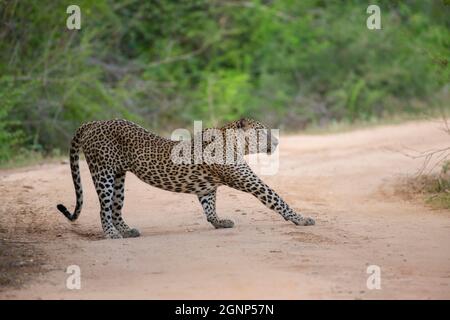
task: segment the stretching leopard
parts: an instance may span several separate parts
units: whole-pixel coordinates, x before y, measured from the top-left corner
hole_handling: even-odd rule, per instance
[[[242,134],[237,134],[238,140],[244,144],[244,152],[239,152],[236,144],[224,143],[224,154],[231,149],[235,162],[213,161],[176,163],[173,159],[174,147],[186,146],[195,152],[195,139],[188,141],[175,141],[158,136],[128,120],[118,120],[95,121],[84,124],[77,130],[72,140],[70,150],[70,167],[76,195],[76,205],[74,213],[70,213],[64,205],[60,204],[56,207],[72,222],[79,217],[83,202],[83,198],[79,167],[79,151],[83,150],[99,199],[101,209],[100,213],[102,228],[107,238],[137,237],[141,234],[137,229],[131,228],[123,220],[121,211],[124,200],[124,185],[126,172],[130,171],[143,181],[151,185],[168,191],[188,193],[197,195],[208,221],[216,228],[230,228],[234,226],[233,220],[219,219],[216,213],[215,201],[217,188],[223,185],[252,194],[268,207],[277,212],[285,219],[299,225],[307,226],[315,223],[313,219],[303,217],[295,212],[269,187],[255,174],[243,159],[244,154],[259,152],[272,153],[279,142],[264,125],[252,119],[243,119],[235,121],[215,130],[224,137],[231,130]],[[246,132],[264,131],[266,141],[265,148],[255,151],[251,150]],[[200,145],[203,150],[207,144],[204,140]]]

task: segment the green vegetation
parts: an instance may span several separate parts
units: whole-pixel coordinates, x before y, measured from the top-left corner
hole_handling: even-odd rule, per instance
[[[382,30],[366,29],[367,3],[359,1],[289,0],[276,1],[206,0],[179,1],[99,0],[77,0],[82,16],[81,30],[67,30],[66,25],[66,9],[73,1],[0,0],[0,164],[30,153],[44,154],[64,152],[74,131],[81,123],[89,120],[122,117],[138,122],[156,131],[168,132],[177,127],[190,126],[193,119],[201,119],[212,125],[243,116],[252,116],[276,127],[297,130],[313,125],[322,126],[341,121],[368,121],[400,114],[419,115],[439,107],[448,107],[450,28],[450,6],[441,0],[429,1],[375,1],[381,8]]]
[[[409,178],[402,182],[397,188],[397,192],[406,199],[410,200],[420,198],[417,200],[423,201],[432,207],[438,209],[450,209],[450,162],[446,161],[442,166],[441,172],[437,173],[430,173],[418,175],[418,176]]]
[[[432,175],[425,177],[424,180],[426,181],[424,189],[426,194],[426,202],[434,207],[441,208],[450,209],[450,162],[446,161],[443,165],[440,174]]]

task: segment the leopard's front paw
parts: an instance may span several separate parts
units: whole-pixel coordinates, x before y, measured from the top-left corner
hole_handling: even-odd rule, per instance
[[[291,218],[287,219],[293,222],[294,224],[302,226],[308,226],[313,225],[315,224],[315,220],[311,218],[307,217],[305,218],[297,214]]]
[[[226,219],[222,219],[224,220],[218,220],[217,222],[213,223],[213,225],[216,229],[221,228],[230,228],[234,227],[234,222],[232,220]]]
[[[305,223],[304,225],[306,226],[315,225],[315,220],[309,217],[306,217],[305,219],[304,217]]]
[[[124,238],[138,237],[140,236],[140,232],[137,229],[133,228],[134,229],[130,229],[124,232],[122,235]]]

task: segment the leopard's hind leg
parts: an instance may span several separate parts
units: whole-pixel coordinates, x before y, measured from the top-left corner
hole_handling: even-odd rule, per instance
[[[113,170],[105,168],[99,168],[99,165],[91,161],[89,155],[86,155],[86,159],[88,163],[91,174],[95,188],[97,192],[100,204],[100,215],[102,228],[104,233],[107,238],[118,239],[123,237],[115,227],[112,221],[112,214],[114,186],[114,179],[115,175]]]
[[[138,230],[134,228],[130,228],[125,222],[122,217],[122,213],[121,211],[123,206],[124,200],[124,187],[126,172],[116,174],[114,181],[113,209],[112,216],[112,221],[115,227],[120,233],[124,238],[133,237],[137,237],[141,235]]]

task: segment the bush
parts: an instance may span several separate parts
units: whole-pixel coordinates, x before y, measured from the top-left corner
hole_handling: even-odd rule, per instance
[[[20,92],[11,87],[10,83],[9,83],[2,78],[0,78],[0,100],[1,107],[0,108],[0,163],[10,160],[22,145],[24,141],[22,132],[20,129],[20,122],[10,120],[11,111],[14,106],[21,96]]]
[[[0,72],[2,84],[0,88],[0,110],[1,160],[10,157],[18,146],[48,152],[56,148],[66,150],[74,130],[84,121],[123,117],[158,130],[169,131],[177,127],[191,125],[192,120],[201,119],[212,125],[242,116],[252,116],[274,126],[298,129],[310,124],[324,125],[331,121],[370,119],[401,113],[419,114],[439,106],[438,94],[448,88],[449,71],[447,58],[450,45],[449,7],[441,1],[378,1],[382,14],[382,30],[372,32],[366,28],[366,5],[359,1],[287,0],[273,2],[259,1],[143,1],[81,0],[77,2],[82,11],[82,30],[68,31],[65,24],[68,1],[26,1],[12,0],[0,2]]]

